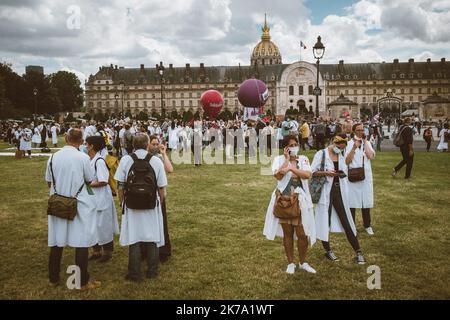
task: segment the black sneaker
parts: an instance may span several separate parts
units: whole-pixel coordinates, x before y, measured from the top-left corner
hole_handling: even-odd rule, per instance
[[[362,265],[364,265],[366,262],[364,257],[362,253],[361,252],[357,252],[356,258],[357,264]]]
[[[333,262],[338,262],[339,260],[336,255],[335,255],[333,251],[330,250],[325,253],[325,257]]]

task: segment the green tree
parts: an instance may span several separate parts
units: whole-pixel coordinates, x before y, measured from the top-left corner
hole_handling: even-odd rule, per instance
[[[77,76],[74,73],[65,71],[59,71],[54,73],[49,76],[52,88],[54,88],[59,99],[61,103],[62,110],[71,112],[80,110],[83,104],[83,95],[82,97],[83,90],[81,87],[81,83]]]

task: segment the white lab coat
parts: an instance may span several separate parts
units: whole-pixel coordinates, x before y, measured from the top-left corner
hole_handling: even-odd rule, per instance
[[[51,128],[52,140],[52,144],[56,145],[58,141],[57,131],[57,127],[56,126],[52,126]]]
[[[121,246],[131,245],[138,242],[155,242],[158,247],[164,246],[165,242],[164,236],[163,219],[160,199],[158,194],[158,202],[155,209],[143,210],[130,209],[125,206],[125,213],[122,217],[120,239]],[[157,157],[153,156],[150,161],[150,165],[154,168],[158,188],[162,188],[167,186],[167,178],[164,169],[163,162]],[[127,155],[122,158],[114,178],[120,182],[126,182],[128,173],[133,163],[131,156]],[[146,150],[140,149],[135,151],[138,158],[143,159],[147,154]]]
[[[168,129],[169,141],[169,148],[173,150],[177,150],[179,141],[178,138],[178,134],[179,130],[176,126],[173,130],[170,126]]]
[[[32,139],[32,143],[39,144],[41,143],[41,134],[39,128],[40,127],[36,127],[33,129],[34,133]]]
[[[362,159],[364,158],[364,162],[365,180],[357,182],[352,182],[348,181],[348,199],[350,208],[373,208],[374,199],[373,192],[373,180],[372,175],[371,162],[363,151],[363,146],[355,150],[353,161],[349,164],[348,168],[355,168],[362,167],[363,163]],[[345,153],[345,157],[350,153],[352,149],[354,144],[354,140],[352,138],[348,143]],[[375,154],[375,152],[372,147],[370,143],[366,143],[364,150],[369,150]]]
[[[329,232],[343,232],[345,231],[334,208],[332,208],[331,219],[331,227],[329,221],[329,216],[328,212],[330,200],[330,194],[334,177],[326,177],[327,181],[323,187],[319,201],[315,207],[315,218],[317,239],[324,241],[329,241]],[[355,236],[357,233],[348,202],[348,180],[346,176],[345,178],[340,178],[340,185],[342,200],[350,226]],[[312,172],[320,171],[320,167],[322,158],[322,150],[319,150],[315,155],[311,166]],[[329,155],[327,148],[325,150],[325,161],[324,170],[329,171],[334,170],[334,165]],[[345,164],[345,158],[341,153],[339,156],[339,170],[344,171],[347,175],[347,167]]]
[[[119,228],[117,214],[111,190],[109,185],[103,186],[105,187],[92,188],[95,195],[97,218],[97,230],[98,244],[101,245],[107,244],[113,240],[114,234],[119,234]],[[94,181],[103,182],[108,182],[109,176],[109,171],[104,160],[99,159],[103,157],[98,152],[90,162],[91,168],[94,173]]]
[[[54,246],[63,247],[67,246],[74,247],[91,247],[97,243],[96,228],[96,209],[95,196],[89,195],[85,184],[77,198],[78,215],[71,221],[53,216],[48,215],[48,247]],[[53,156],[52,166],[56,183],[56,190],[59,195],[70,197],[74,197],[81,186],[86,182],[90,183],[94,179],[94,174],[91,168],[89,157],[72,146],[64,146],[61,150],[56,152]],[[45,177],[47,182],[52,182],[50,190],[50,195],[54,193],[50,164],[50,158],[47,163],[47,168]]]
[[[23,151],[30,151],[32,146],[31,147],[32,140],[32,136],[33,134],[31,130],[32,129],[24,128],[21,133],[20,140],[20,150]]]
[[[311,245],[313,245],[316,241],[316,231],[313,206],[309,190],[308,180],[301,178],[303,189],[296,187],[295,192],[299,194],[299,203],[301,211],[301,217],[302,223],[305,233],[308,238]],[[276,236],[283,238],[283,231],[278,218],[273,215],[273,211],[275,203],[276,197],[275,193],[277,189],[281,192],[286,188],[293,174],[292,172],[288,172],[282,179],[277,181],[277,186],[272,194],[270,202],[266,212],[265,224],[264,226],[263,233],[268,240],[274,240]],[[298,167],[300,170],[311,171],[311,167],[308,158],[305,156],[299,156]],[[284,161],[284,155],[274,157],[272,168],[273,175],[281,167]]]
[[[445,139],[445,133],[448,132],[450,133],[450,129],[442,129],[439,136],[440,136],[440,142],[437,148],[437,150],[448,150],[448,143]]]

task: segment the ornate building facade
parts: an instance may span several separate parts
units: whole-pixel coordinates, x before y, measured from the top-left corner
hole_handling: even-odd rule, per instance
[[[189,109],[192,113],[201,111],[200,96],[205,90],[215,89],[222,93],[225,101],[224,108],[232,112],[243,110],[237,98],[237,91],[240,83],[249,78],[257,78],[265,82],[269,90],[270,97],[265,106],[275,115],[282,116],[290,109],[304,115],[311,114],[315,107],[315,97],[312,91],[316,85],[317,69],[315,64],[303,61],[283,65],[279,49],[270,39],[270,29],[265,21],[262,31],[261,41],[255,46],[248,66],[206,66],[202,63],[198,66],[192,66],[187,62],[184,67],[165,66],[164,72],[161,77],[159,65],[148,69],[142,63],[139,68],[126,68],[112,65],[100,67],[96,75],[91,75],[85,85],[86,89],[85,94],[87,111],[91,113],[100,113],[118,114],[122,112],[136,115],[142,112],[149,114],[169,113],[174,110],[181,114]],[[415,62],[412,58],[407,62],[400,62],[395,58],[392,63],[356,63],[320,64],[319,83],[323,95],[319,96],[319,111],[322,116],[342,116],[333,109],[343,97],[353,102],[352,109],[358,111],[369,110],[373,113],[379,110],[379,101],[390,91],[401,100],[399,111],[412,108],[423,109],[434,94],[448,102],[450,98],[450,63],[443,58],[439,61]],[[450,117],[450,105],[443,103],[439,109],[439,118],[443,108],[443,117]],[[422,110],[421,115],[436,116]],[[385,102],[381,107],[387,107]]]

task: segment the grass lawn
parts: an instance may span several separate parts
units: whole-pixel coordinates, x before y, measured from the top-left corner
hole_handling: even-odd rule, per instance
[[[412,181],[403,181],[403,170],[395,180],[389,176],[391,169],[400,159],[400,152],[379,153],[373,164],[376,206],[373,211],[374,236],[370,237],[364,232],[359,211],[358,222],[359,239],[368,264],[360,267],[355,263],[353,253],[343,234],[333,234],[330,241],[341,261],[333,264],[325,260],[321,244],[317,243],[309,252],[309,263],[319,271],[315,276],[298,270],[294,276],[285,275],[286,261],[281,240],[269,241],[263,237],[262,232],[266,210],[275,182],[274,177],[261,175],[259,165],[204,165],[200,168],[186,165],[175,166],[175,172],[169,176],[168,201],[169,228],[173,247],[173,257],[161,267],[159,278],[138,284],[124,281],[127,268],[128,249],[116,243],[113,259],[105,265],[90,263],[89,268],[92,277],[102,281],[102,288],[89,292],[70,291],[63,285],[57,288],[48,288],[47,261],[48,257],[46,203],[49,191],[43,178],[47,158],[36,158],[17,161],[10,157],[0,157],[0,232],[2,247],[0,254],[0,299],[433,299],[450,299],[450,259],[448,253],[450,246],[450,192],[448,186],[450,179],[450,154],[435,153],[416,153]],[[381,290],[368,290],[366,285],[369,275],[366,269],[370,264],[381,267]],[[74,249],[65,248],[62,265],[62,272],[74,262]],[[314,153],[307,152],[310,159]]]

